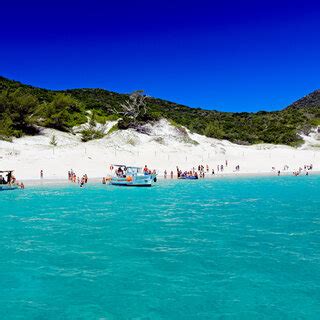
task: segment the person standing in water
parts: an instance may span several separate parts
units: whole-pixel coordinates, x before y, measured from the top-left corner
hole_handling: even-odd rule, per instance
[[[40,178],[43,179],[43,170],[41,170],[40,173]]]
[[[149,169],[148,168],[146,164],[143,170],[143,171],[146,176],[149,172]]]

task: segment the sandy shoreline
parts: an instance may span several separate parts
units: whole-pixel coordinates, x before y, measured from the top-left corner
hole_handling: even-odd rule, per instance
[[[268,173],[242,173],[230,174],[208,175],[203,179],[199,179],[199,181],[206,180],[218,180],[225,179],[248,178],[257,178],[278,177],[277,173],[270,172]],[[27,179],[23,181],[26,186],[50,186],[63,185],[78,186],[78,183],[73,183],[66,179]],[[88,185],[95,185],[102,184],[102,178],[93,177],[88,180]],[[176,181],[178,180],[176,176],[172,179],[169,177],[165,178],[159,175],[158,180],[162,182],[167,181]],[[291,172],[286,172],[282,174],[281,173],[280,177],[285,176],[283,177],[288,177],[293,176],[291,177],[295,178]],[[316,176],[320,175],[320,171],[309,171],[309,176]],[[304,176],[305,174],[303,171],[300,176]],[[184,181],[183,179],[178,181]]]
[[[101,139],[83,143],[79,136],[50,129],[43,129],[42,134],[37,136],[28,136],[16,139],[12,142],[0,141],[0,170],[6,170],[13,169],[18,180],[27,181],[35,181],[40,179],[40,170],[43,170],[45,180],[67,181],[68,171],[72,169],[80,178],[84,173],[88,175],[89,179],[95,178],[99,180],[103,177],[111,174],[110,164],[122,164],[138,166],[148,165],[149,169],[155,169],[160,177],[167,171],[169,178],[171,170],[175,175],[177,166],[183,171],[188,171],[198,167],[198,165],[209,166],[209,173],[206,177],[211,177],[212,168],[215,172],[215,176],[252,176],[275,175],[278,170],[283,175],[290,175],[295,171],[312,164],[313,172],[320,171],[320,136],[305,137],[305,144],[300,148],[293,148],[288,146],[263,144],[250,146],[238,145],[226,141],[209,138],[173,127],[167,121],[163,120],[149,128],[150,134],[142,134],[132,130],[118,131]],[[54,147],[49,143],[52,135],[56,136],[58,145]],[[240,172],[235,172],[235,166],[240,166]],[[219,170],[223,164],[223,173]]]

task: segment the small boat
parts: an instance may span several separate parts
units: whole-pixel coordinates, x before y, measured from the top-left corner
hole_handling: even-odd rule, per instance
[[[0,191],[5,191],[14,190],[20,188],[20,185],[18,184],[13,176],[13,170],[0,170]],[[4,174],[6,175],[7,179],[5,179]]]
[[[199,179],[198,178],[198,174],[195,172],[190,172],[192,171],[188,172],[186,171],[182,173],[182,171],[179,178],[180,179],[195,180]]]
[[[148,187],[152,187],[153,183],[157,181],[156,174],[151,174],[147,172],[143,172],[143,168],[139,167],[120,165],[112,165],[116,168],[114,176],[111,178],[110,183],[111,185],[122,186]]]
[[[182,176],[178,179],[184,179],[193,180],[197,180],[198,178],[198,176]]]
[[[14,190],[20,188],[18,185],[1,185],[0,183],[0,191],[5,191]]]

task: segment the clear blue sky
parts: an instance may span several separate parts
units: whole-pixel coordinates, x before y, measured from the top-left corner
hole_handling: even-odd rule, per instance
[[[137,89],[144,89],[147,94],[195,107],[228,111],[244,111],[273,110],[281,108],[310,92],[320,87],[320,5],[315,1],[278,0],[234,1],[173,0],[109,1],[84,0],[70,1],[18,1],[2,1],[0,15],[1,20],[0,37],[0,75],[37,86],[53,89],[84,87],[98,87],[119,92],[130,92]]]

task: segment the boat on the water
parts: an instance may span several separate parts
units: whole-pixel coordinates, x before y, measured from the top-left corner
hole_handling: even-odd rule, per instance
[[[5,191],[14,190],[20,188],[22,187],[17,183],[15,178],[13,175],[13,170],[0,170],[0,191]]]
[[[18,185],[0,185],[0,191],[5,191],[14,190],[20,188]]]
[[[198,178],[198,176],[182,176],[178,179],[194,180],[197,180]]]
[[[113,165],[115,172],[110,181],[111,185],[119,186],[123,186],[146,187],[151,187],[157,180],[156,173],[152,173],[148,170],[142,169],[142,167],[129,166],[123,165]]]
[[[197,180],[198,179],[198,175],[197,172],[191,172],[193,171],[188,172],[186,171],[182,173],[180,173],[179,179],[193,180]]]

